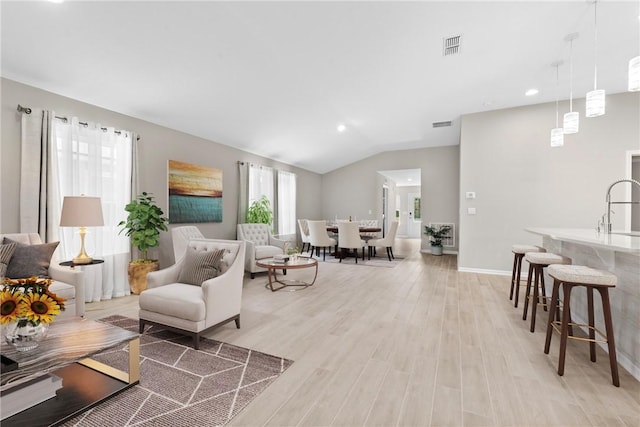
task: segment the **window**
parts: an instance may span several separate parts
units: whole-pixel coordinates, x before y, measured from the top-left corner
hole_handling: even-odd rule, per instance
[[[273,169],[269,167],[251,164],[249,170],[249,181],[248,206],[251,206],[252,203],[260,199],[264,194],[270,202],[271,209],[273,210],[275,205],[274,202],[274,178]]]
[[[132,153],[133,135],[127,131],[116,131],[112,128],[102,128],[98,125],[80,123],[76,117],[68,121],[56,119],[52,121],[52,175],[56,180],[56,198],[61,208],[63,196],[77,196],[82,194],[100,197],[103,211],[104,226],[89,229],[90,237],[87,241],[87,251],[95,258],[103,259],[103,284],[95,289],[88,289],[86,297],[91,301],[129,294],[125,266],[128,261],[130,249],[129,240],[116,224],[126,216],[125,205],[131,201]],[[76,256],[78,240],[74,236],[75,228],[66,227],[59,230],[60,250],[66,260]],[[53,222],[58,225],[60,209],[55,208]]]
[[[277,228],[278,234],[283,235],[290,235],[296,233],[296,174],[285,171],[278,171],[278,180],[277,187],[278,191]]]

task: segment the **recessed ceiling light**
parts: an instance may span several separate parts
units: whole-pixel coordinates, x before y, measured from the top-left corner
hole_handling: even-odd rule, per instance
[[[49,2],[59,4],[59,3],[63,3],[65,1],[63,0],[49,0]]]
[[[527,90],[525,93],[526,96],[531,96],[535,95],[539,93],[539,90],[534,88]]]
[[[346,129],[346,125],[341,123],[342,124],[338,124],[337,129],[337,131],[341,133],[345,131]]]

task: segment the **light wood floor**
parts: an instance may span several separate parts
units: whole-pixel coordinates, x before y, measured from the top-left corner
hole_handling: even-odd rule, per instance
[[[264,288],[265,275],[245,279],[240,331],[231,323],[211,333],[211,338],[291,359],[295,362],[285,373],[233,420],[234,426],[362,426],[640,426],[640,384],[621,367],[621,388],[612,386],[607,355],[598,348],[598,363],[589,362],[588,344],[570,341],[565,375],[560,377],[556,374],[559,339],[554,335],[550,355],[543,354],[545,311],[538,315],[536,333],[530,333],[519,309],[514,308],[508,298],[509,277],[456,272],[456,256],[448,255],[437,257],[419,253],[419,241],[399,239],[395,253],[408,256],[397,268],[356,267],[351,260],[338,264],[321,263],[317,283],[304,291],[272,293]],[[113,313],[137,317],[137,297],[133,296],[87,305],[87,318],[99,318]],[[288,274],[303,275],[309,271],[299,270]]]

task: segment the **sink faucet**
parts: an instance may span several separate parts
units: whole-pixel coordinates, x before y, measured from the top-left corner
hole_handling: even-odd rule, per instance
[[[632,179],[622,179],[614,182],[610,185],[607,191],[606,196],[607,210],[605,214],[606,220],[604,217],[602,225],[606,233],[612,233],[611,214],[612,213],[611,206],[613,204],[640,204],[640,201],[618,202],[612,202],[610,193],[612,188],[617,184],[627,182],[634,184],[640,187],[640,182],[636,180]]]

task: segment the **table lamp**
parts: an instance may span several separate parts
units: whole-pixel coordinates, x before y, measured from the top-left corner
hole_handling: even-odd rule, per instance
[[[73,264],[89,264],[94,260],[86,254],[85,247],[85,243],[86,227],[95,226],[103,226],[104,224],[101,202],[100,197],[76,196],[64,196],[60,222],[60,227],[79,227],[79,232],[81,240],[81,247],[80,252],[73,260]]]

